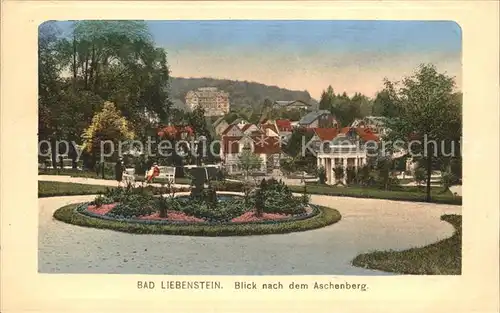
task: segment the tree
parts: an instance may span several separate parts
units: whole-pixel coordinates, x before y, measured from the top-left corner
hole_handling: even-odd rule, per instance
[[[144,140],[154,131],[159,121],[166,123],[170,117],[169,82],[169,71],[165,49],[155,47],[146,23],[142,21],[85,21],[74,22],[70,36],[62,37],[54,22],[47,22],[41,25],[39,31],[39,140],[50,140],[52,144],[53,160],[55,160],[55,142],[60,139],[73,140],[80,145],[81,133],[91,124],[94,113],[100,111],[105,100],[112,102],[126,119],[139,139]],[[70,151],[76,167],[76,152]],[[64,77],[64,72],[71,73],[70,77]]]
[[[331,111],[335,98],[335,94],[333,89],[331,85],[328,88],[322,92],[319,104],[319,110],[326,110]]]
[[[345,172],[346,178],[346,180],[347,184],[351,184],[355,181],[356,175],[356,171],[354,167],[350,166],[346,168],[346,174]]]
[[[426,180],[426,172],[425,168],[421,167],[422,166],[417,166],[414,170],[414,174],[413,172],[414,179],[418,187],[420,187]]]
[[[390,118],[398,117],[399,115],[398,108],[391,98],[389,93],[387,90],[383,90],[378,92],[375,99],[373,103],[372,112],[373,116],[382,116]]]
[[[296,158],[302,155],[302,147],[312,139],[313,133],[301,128],[293,130],[290,137],[282,148],[283,152],[293,158]],[[306,152],[310,152],[307,149]]]
[[[334,174],[336,182],[336,186],[338,184],[343,184],[342,180],[343,180],[345,174],[345,170],[343,166],[339,164],[340,165],[335,166],[333,169]]]
[[[327,177],[325,168],[322,166],[319,168],[318,169],[317,173],[319,184],[325,184],[326,182]]]
[[[450,190],[449,188],[456,182],[456,176],[450,171],[445,171],[441,173],[441,183],[443,187],[443,191],[442,192],[444,193]]]
[[[249,176],[249,175],[252,171],[260,169],[262,165],[262,160],[258,155],[253,153],[250,149],[243,149],[242,153],[238,156],[238,164],[245,174],[245,180],[247,180]]]
[[[105,102],[102,110],[94,115],[91,125],[85,130],[82,136],[84,143],[84,149],[88,152],[98,155],[108,154],[114,151],[113,158],[116,159],[119,142],[121,142],[134,139],[135,135],[128,122],[117,109],[113,103],[109,102]],[[102,144],[104,141],[108,141],[112,142],[112,148]],[[105,150],[101,151],[101,143]]]
[[[377,160],[376,167],[375,167],[377,175],[377,181],[380,186],[381,187],[385,190],[388,190],[390,185],[392,184],[391,177],[392,164],[392,160],[386,157],[382,157]]]
[[[59,91],[61,87],[61,81],[59,77],[61,70],[56,57],[53,52],[57,44],[58,36],[60,32],[53,20],[40,25],[39,29],[38,52],[38,79],[39,101],[39,115],[38,134],[39,140],[50,140],[52,165],[56,168],[56,142],[59,138],[60,129],[54,119],[57,114],[52,108],[57,104]]]
[[[89,91],[108,101],[113,102],[135,128],[136,133],[141,137],[152,120],[158,119],[165,122],[168,117],[171,103],[168,97],[169,77],[169,72],[164,49],[154,47],[146,22],[140,21],[88,21],[79,21],[74,23],[71,38],[63,38],[59,40],[56,51],[62,67],[72,73],[71,83],[74,92],[78,93],[82,90]],[[93,112],[98,109],[93,107]]]
[[[370,184],[371,178],[371,169],[369,165],[367,164],[366,164],[361,167],[358,170],[356,174],[356,179],[357,183],[365,186],[369,184]]]
[[[461,133],[461,109],[454,94],[455,83],[454,78],[442,73],[438,73],[435,66],[429,64],[420,66],[412,76],[403,78],[401,82],[395,82],[385,81],[385,90],[389,95],[390,100],[397,106],[399,117],[391,120],[388,126],[392,130],[388,137],[394,142],[399,139],[407,143],[413,140],[419,141],[420,145],[411,145],[411,155],[421,158],[425,165],[426,173],[426,201],[431,201],[431,178],[433,163],[447,157],[444,153],[441,144],[446,143],[450,144],[456,141],[457,133]],[[453,154],[459,154],[455,150]]]

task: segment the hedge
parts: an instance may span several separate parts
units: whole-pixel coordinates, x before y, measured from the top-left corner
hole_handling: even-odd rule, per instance
[[[324,185],[308,185],[307,190],[309,194],[326,195],[331,196],[382,199],[400,201],[421,202],[425,202],[425,193],[416,191],[412,188],[407,188],[411,191],[389,191],[370,188],[348,187],[337,187]],[[96,194],[104,191],[111,187],[58,182],[49,182],[39,181],[39,197],[61,196],[74,195]],[[445,194],[439,194],[433,193],[431,203],[437,203],[457,205],[462,205],[462,197],[452,195],[451,193]],[[214,182],[214,185],[218,191],[224,191],[241,192],[243,188],[243,183],[239,182],[231,182],[226,181],[222,182]],[[292,191],[298,193],[303,193],[303,186],[288,186]],[[156,187],[149,187],[153,189]]]
[[[326,185],[312,184],[307,184],[307,192],[310,194],[344,197],[367,198],[393,200],[415,202],[426,202],[425,197],[425,193],[420,191],[415,187],[401,187],[402,190],[384,190],[366,187],[339,187]],[[434,192],[431,197],[431,203],[437,203],[458,205],[462,205],[462,197],[452,195],[451,193],[441,194]],[[240,182],[226,182],[216,182],[217,189],[223,191],[237,191],[241,192],[244,184]],[[293,185],[288,187],[295,193],[302,193],[305,187]]]

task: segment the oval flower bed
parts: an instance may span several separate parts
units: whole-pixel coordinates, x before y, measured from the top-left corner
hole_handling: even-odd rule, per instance
[[[281,182],[271,180],[262,182],[259,187],[243,196],[239,194],[226,194],[218,195],[214,189],[209,187],[187,195],[176,195],[171,189],[159,194],[152,194],[142,188],[122,188],[110,190],[96,197],[93,201],[64,207],[54,213],[55,219],[82,226],[102,228],[134,233],[155,233],[181,235],[214,236],[268,234],[308,230],[332,224],[340,220],[340,214],[335,210],[309,204],[307,194],[301,197],[294,197],[289,188]]]
[[[166,217],[160,217],[160,213],[156,212],[146,215],[141,215],[133,217],[117,216],[109,214],[118,203],[106,204],[100,206],[90,203],[82,203],[75,208],[78,213],[92,217],[110,220],[116,220],[137,223],[184,224],[232,224],[255,223],[283,222],[304,219],[312,217],[320,212],[315,206],[310,205],[306,207],[304,213],[295,215],[274,213],[263,213],[259,216],[254,209],[247,211],[240,215],[225,222],[215,221],[208,221],[205,219],[193,216],[180,211],[167,211]]]

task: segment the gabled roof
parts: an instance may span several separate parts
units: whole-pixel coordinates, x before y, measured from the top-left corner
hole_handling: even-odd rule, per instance
[[[280,119],[276,120],[276,125],[280,131],[291,129],[292,127],[290,120],[286,119]]]
[[[248,131],[251,127],[255,127],[256,129],[257,130],[253,130],[252,133],[255,132],[259,132],[259,133],[261,132],[259,127],[256,125],[252,123],[247,123],[249,124],[246,124],[241,128],[242,132],[247,133],[247,129]]]
[[[354,130],[360,138],[364,141],[379,141],[379,137],[369,128],[363,127],[343,127],[340,131],[341,134],[347,134],[349,131]]]
[[[339,133],[338,129],[334,128],[314,128],[314,132],[318,138],[322,141],[330,141],[334,139]]]
[[[237,125],[235,124],[232,124],[228,125],[224,131],[223,131],[221,135],[225,135],[231,131],[231,130],[235,128],[239,131],[241,132],[241,131]]]
[[[223,137],[222,141],[222,145],[224,154],[235,154],[239,153],[239,143],[243,140],[249,138],[254,142],[254,154],[276,154],[281,152],[280,142],[278,137],[268,136],[261,134],[256,134],[249,136],[227,136]]]
[[[276,105],[285,107],[286,106],[311,106],[310,104],[305,102],[301,100],[297,100],[285,101],[278,100],[274,102]]]
[[[327,114],[331,115],[331,113],[327,110],[317,110],[319,111],[314,111],[310,112],[306,115],[299,121],[299,125],[307,125],[312,123],[313,122],[322,115]]]
[[[277,134],[279,134],[279,132],[277,128],[274,124],[263,124],[265,125],[261,125],[261,128],[264,133],[266,133],[266,130],[270,130]]]
[[[355,143],[348,137],[343,134],[340,134],[337,136],[332,140],[330,145],[333,146],[355,146]]]

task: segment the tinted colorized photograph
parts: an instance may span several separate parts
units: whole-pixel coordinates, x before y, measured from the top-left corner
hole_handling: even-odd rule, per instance
[[[413,275],[462,275],[462,36],[460,26],[452,21],[261,20],[144,21],[140,20],[81,20],[73,21],[46,21],[38,27],[38,272],[43,273],[195,275],[343,275],[376,276]]]

